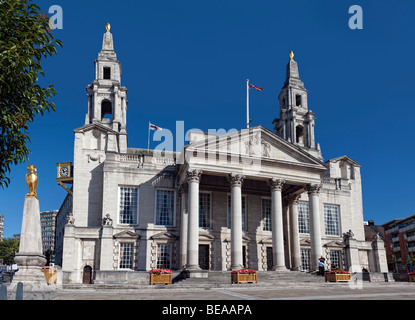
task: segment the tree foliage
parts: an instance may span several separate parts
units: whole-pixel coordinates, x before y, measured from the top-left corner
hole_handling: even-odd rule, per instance
[[[13,256],[13,254],[18,252],[19,250],[19,241],[15,239],[9,238],[7,238],[2,241],[0,241],[0,259],[3,259],[3,264],[5,265],[9,265],[14,263]]]
[[[45,76],[41,65],[42,59],[57,53],[57,47],[62,45],[61,40],[55,40],[52,31],[49,26],[49,20],[46,13],[42,13],[38,5],[34,4],[32,0],[0,0],[0,185],[4,188],[8,186],[10,182],[8,176],[12,166],[27,161],[30,151],[27,145],[30,141],[28,124],[32,122],[37,114],[43,115],[46,111],[55,111],[55,104],[48,99],[57,93],[52,85],[42,88],[38,83],[39,76]]]

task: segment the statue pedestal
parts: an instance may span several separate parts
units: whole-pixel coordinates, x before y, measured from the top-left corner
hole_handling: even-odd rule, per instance
[[[41,235],[41,227],[40,218],[39,201],[36,197],[30,196],[26,196],[25,200],[20,240],[19,253],[17,253],[14,259],[19,269],[13,278],[13,285],[17,285],[18,282],[22,282],[25,288],[32,287],[39,287],[47,286],[45,275],[40,271],[47,261],[43,253]]]

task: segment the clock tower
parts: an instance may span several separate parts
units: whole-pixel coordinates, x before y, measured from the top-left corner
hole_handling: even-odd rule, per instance
[[[315,119],[314,114],[308,107],[308,92],[300,78],[297,62],[294,59],[294,54],[291,50],[289,63],[287,65],[286,80],[279,96],[280,112],[280,118],[274,120],[274,130],[277,135],[299,147],[316,157],[322,160],[320,145],[316,143],[314,135]]]
[[[103,36],[102,48],[95,63],[95,79],[91,84],[87,86],[88,106],[88,113],[85,120],[85,125],[96,124],[111,130],[107,132],[115,137],[118,143],[116,150],[108,150],[111,151],[117,151],[121,153],[127,153],[126,114],[128,101],[127,100],[127,88],[121,85],[121,65],[114,50],[113,36],[110,30],[110,26],[108,23],[106,27],[107,32]]]

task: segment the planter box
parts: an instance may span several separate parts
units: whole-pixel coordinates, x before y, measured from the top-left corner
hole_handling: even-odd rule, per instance
[[[415,282],[415,274],[411,274],[413,275],[408,275],[408,281],[411,282]]]
[[[325,281],[328,282],[349,282],[351,279],[351,274],[332,273],[326,273],[325,276]]]
[[[172,284],[172,275],[171,273],[169,274],[150,274],[150,285],[159,284],[165,284],[169,285]]]
[[[44,274],[46,278],[46,281],[48,285],[55,284],[57,283],[57,270],[53,269],[41,269],[41,270]]]
[[[251,274],[233,273],[235,274],[231,274],[231,283],[238,283],[236,284],[245,283],[258,283],[258,281],[257,274]]]

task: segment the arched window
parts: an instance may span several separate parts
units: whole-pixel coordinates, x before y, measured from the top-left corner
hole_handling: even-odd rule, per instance
[[[304,127],[300,125],[296,127],[296,143],[302,145],[304,144]]]
[[[112,103],[108,100],[103,100],[101,106],[101,119],[105,119],[104,118],[111,120],[109,121],[112,121]]]

